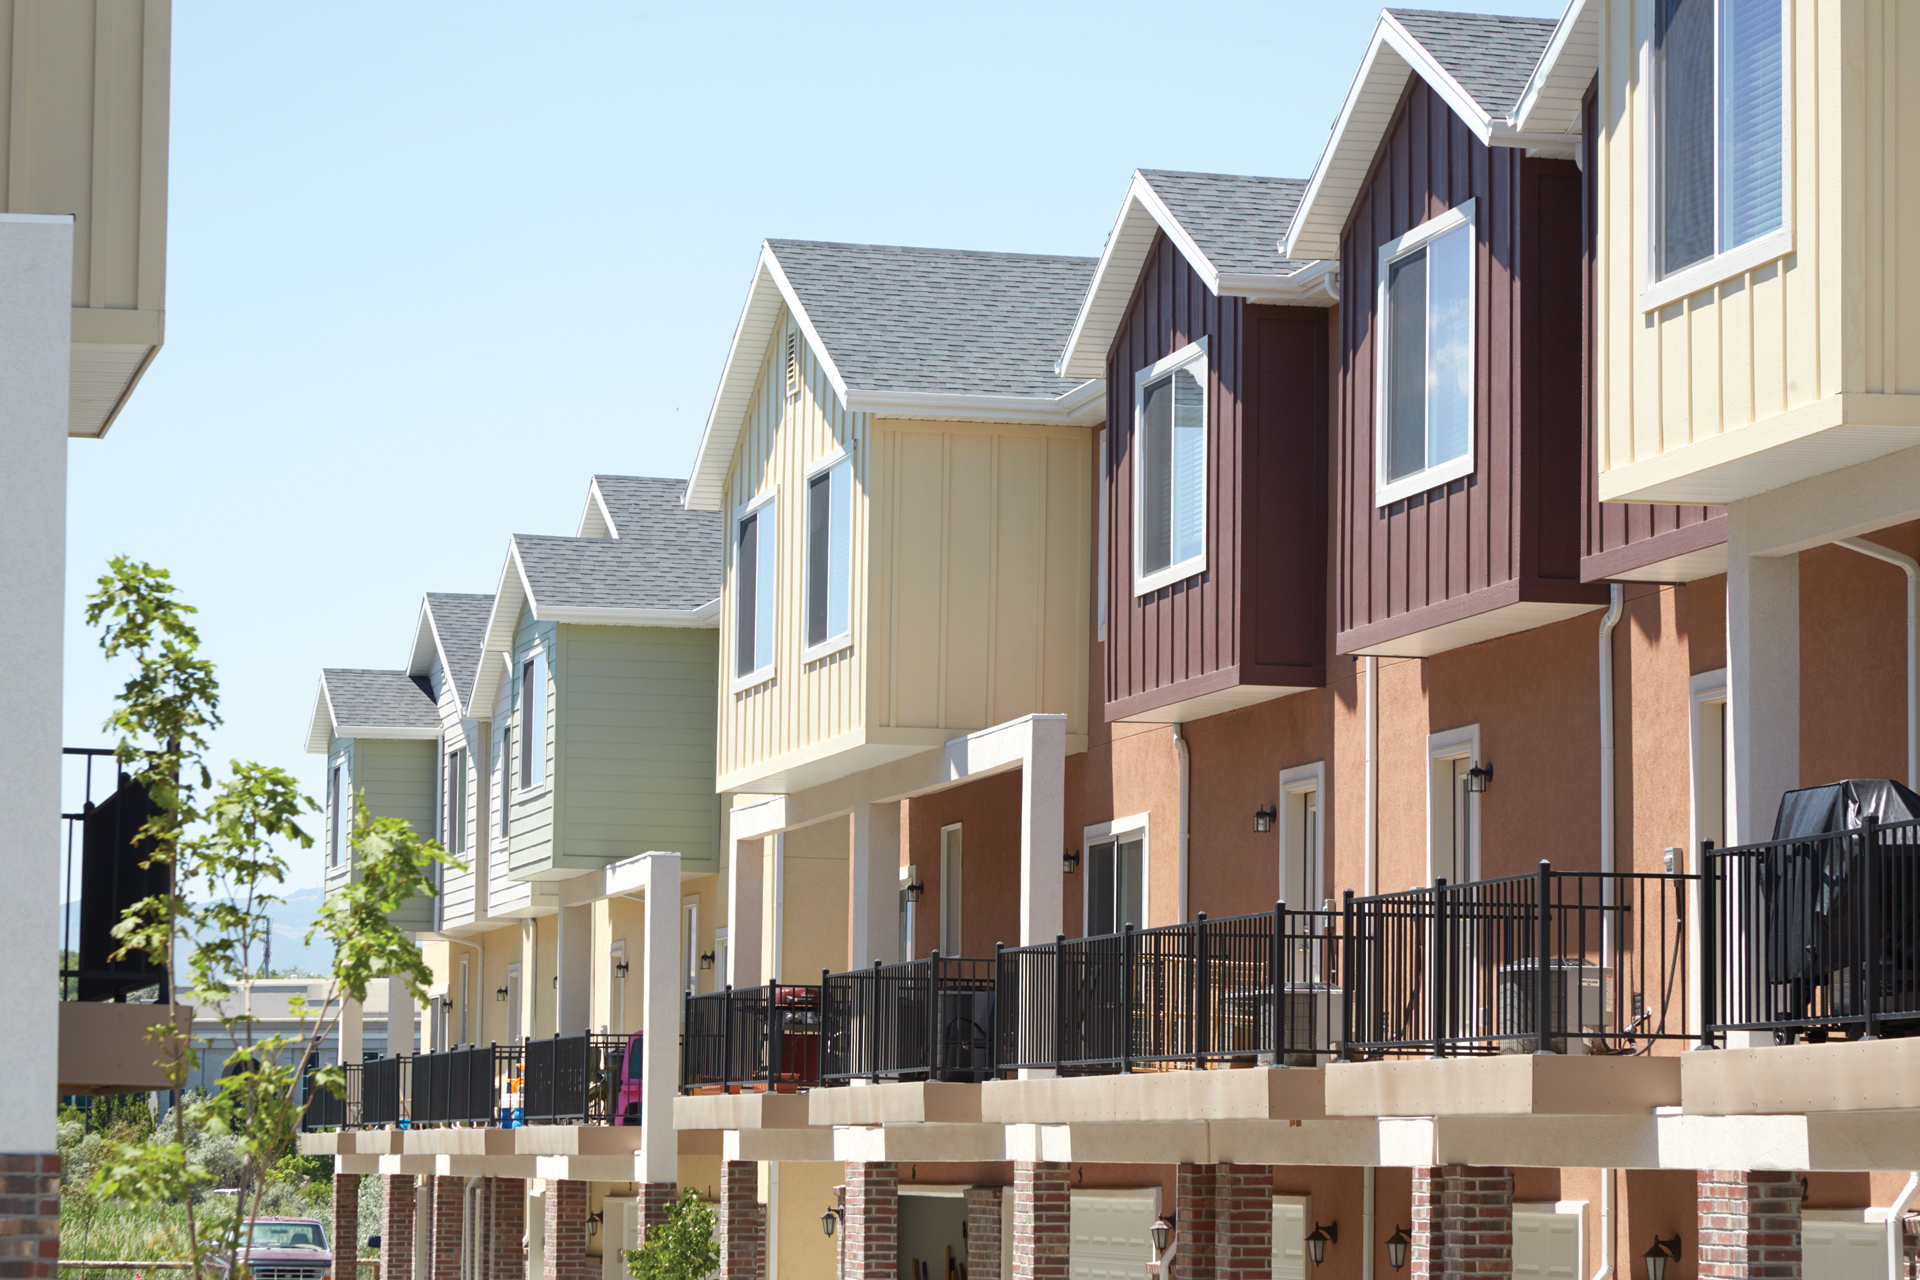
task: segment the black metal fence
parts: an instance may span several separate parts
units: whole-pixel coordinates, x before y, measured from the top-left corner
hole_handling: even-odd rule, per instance
[[[313,1082],[309,1072],[307,1083],[307,1100],[303,1115],[302,1128],[308,1131],[359,1127],[362,1123],[361,1092],[361,1064],[345,1064],[344,1068],[346,1090],[343,1097]]]
[[[686,997],[682,1037],[681,1091],[793,1091],[820,1083],[821,987],[771,984]]]
[[[533,1123],[577,1122],[592,1124],[608,1124],[614,1116],[625,1057],[627,1036],[584,1033],[525,1042],[524,1048],[524,1120]]]
[[[509,1078],[517,1069],[522,1053],[518,1046],[485,1045],[416,1055],[411,1058],[409,1112],[411,1124],[486,1123],[496,1120]]]
[[[1125,1072],[1140,1066],[1186,1063],[1199,1067],[1229,1061],[1311,1064],[1335,1055],[1340,1049],[1342,1012],[1337,917],[1329,913],[1290,911],[1281,903],[1272,912],[1212,920],[1200,915],[1195,922],[1018,948],[999,948],[996,960],[996,1069],[1042,1068],[1074,1073]]]
[[[994,1070],[995,964],[991,960],[945,957],[936,952],[924,959],[835,974],[823,973],[820,1001],[820,1079],[824,1084],[852,1080],[986,1080]]]
[[[365,1062],[361,1066],[361,1114],[359,1123],[363,1127],[380,1127],[398,1125],[405,1112],[405,1100],[409,1078],[410,1059],[405,1056],[395,1056]]]
[[[1704,957],[1702,1043],[1713,1044],[1728,1030],[1775,1031],[1777,1039],[1869,1038],[1920,1033],[1920,823],[1880,823],[1869,817],[1861,829],[1718,849],[1704,846],[1701,934]]]
[[[1510,1052],[1644,1052],[1652,1040],[1685,1038],[1689,983],[1686,908],[1692,875],[1554,871],[1544,860],[1533,874],[1346,899],[1348,1056],[1362,1058],[1417,1054],[1440,1056]]]

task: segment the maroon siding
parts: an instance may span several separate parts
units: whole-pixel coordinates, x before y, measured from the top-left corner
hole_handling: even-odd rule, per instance
[[[1162,234],[1151,250],[1108,358],[1109,537],[1106,714],[1112,720],[1242,684],[1318,687],[1325,677],[1325,455],[1328,417],[1328,324],[1324,310],[1247,305],[1241,298],[1218,298]],[[1134,372],[1203,337],[1208,344],[1207,569],[1202,573],[1137,599],[1132,590]]]
[[[1415,76],[1404,95],[1343,233],[1335,542],[1337,650],[1350,653],[1520,601],[1604,603],[1604,592],[1580,582],[1580,313],[1571,300],[1578,295],[1581,235],[1579,173],[1572,163],[1527,159],[1520,148],[1487,148],[1425,83]],[[1375,300],[1378,250],[1385,243],[1471,198],[1476,200],[1474,474],[1380,509],[1374,503]]]
[[[1725,543],[1726,537],[1725,507],[1638,503],[1601,503],[1598,497],[1596,276],[1597,262],[1597,165],[1587,164],[1583,177],[1582,300],[1583,331],[1582,461],[1583,509],[1580,576],[1588,582],[1629,573],[1674,557]],[[1583,103],[1583,152],[1590,157],[1598,153],[1597,76]]]

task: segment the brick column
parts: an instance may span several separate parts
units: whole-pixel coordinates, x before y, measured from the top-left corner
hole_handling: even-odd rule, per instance
[[[966,1258],[969,1280],[1002,1280],[1002,1189],[998,1187],[971,1187],[965,1193],[967,1216],[967,1251]]]
[[[1415,1167],[1412,1178],[1412,1244],[1410,1250],[1410,1280],[1454,1280],[1461,1277],[1512,1275],[1512,1174],[1510,1169],[1449,1166]]]
[[[465,1179],[447,1175],[436,1175],[429,1178],[428,1241],[429,1274],[419,1280],[460,1280],[461,1249],[463,1244]]]
[[[54,1280],[59,1249],[61,1160],[57,1154],[0,1154],[0,1278],[7,1280]]]
[[[583,1180],[549,1179],[545,1185],[544,1272],[546,1280],[593,1280],[594,1262],[586,1253],[589,1206],[589,1183]]]
[[[358,1280],[359,1196],[362,1174],[337,1173],[333,1176],[331,1217],[329,1231],[333,1262],[333,1274],[340,1280]]]
[[[414,1239],[416,1210],[416,1191],[414,1175],[382,1175],[382,1212],[380,1257],[381,1263],[380,1280],[413,1280]]]
[[[1070,1226],[1070,1197],[1067,1167],[1064,1163],[1017,1161],[1014,1168],[1014,1223],[1013,1280],[1069,1280]]]
[[[1216,1209],[1215,1216],[1215,1275],[1218,1280],[1272,1280],[1273,1179],[1271,1165],[1218,1164],[1215,1168]]]
[[[1174,1211],[1177,1217],[1177,1248],[1170,1266],[1172,1273],[1187,1280],[1214,1280],[1217,1230],[1215,1177],[1217,1165],[1180,1164],[1176,1166]]]
[[[894,1163],[848,1161],[846,1165],[843,1280],[897,1280],[898,1232],[898,1190],[897,1167]]]
[[[526,1280],[526,1180],[519,1178],[494,1177],[488,1179],[486,1232],[488,1240],[485,1252],[490,1270],[486,1280]],[[336,1273],[335,1280],[346,1280]]]
[[[640,1184],[637,1199],[637,1219],[638,1243],[643,1243],[653,1226],[666,1224],[668,1218],[668,1210],[678,1197],[678,1188],[676,1183],[657,1182]]]
[[[1800,1186],[1796,1175],[1786,1171],[1702,1170],[1698,1172],[1698,1275],[1701,1280],[1800,1280],[1802,1270]]]
[[[765,1211],[758,1199],[758,1164],[752,1161],[726,1161],[723,1166],[720,1199],[717,1209],[717,1232],[720,1249],[720,1280],[766,1280],[766,1238]]]

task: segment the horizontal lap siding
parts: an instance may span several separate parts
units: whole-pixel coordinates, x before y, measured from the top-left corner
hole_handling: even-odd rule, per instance
[[[553,688],[556,659],[556,627],[551,623],[538,623],[523,605],[515,636],[512,673],[508,684],[514,688],[510,705],[512,734],[506,762],[510,830],[508,839],[510,868],[515,872],[540,869],[550,864],[555,852],[555,841],[564,834],[556,830],[554,796],[554,720],[556,705]],[[522,665],[538,646],[547,654],[546,722],[532,728],[545,760],[544,785],[526,792],[519,787],[519,762],[526,696],[520,688]]]

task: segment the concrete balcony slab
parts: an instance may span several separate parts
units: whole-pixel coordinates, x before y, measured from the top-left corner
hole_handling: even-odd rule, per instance
[[[1681,1108],[1688,1115],[1752,1115],[1899,1110],[1920,1107],[1920,1039],[1886,1039],[1869,1041],[1693,1051],[1681,1057]]]
[[[535,1156],[630,1156],[642,1148],[642,1126],[570,1125],[528,1125],[510,1130],[516,1154]]]
[[[173,1082],[163,1062],[176,1050],[177,1040],[164,1044],[148,1039],[150,1028],[168,1025],[170,1011],[174,1016],[173,1027],[191,1026],[194,1010],[189,1006],[63,1001],[59,1003],[57,1061],[59,1092],[64,1095],[99,1095],[172,1089]]]
[[[1678,1106],[1681,1100],[1681,1057],[1637,1057],[1606,1055],[1518,1054],[1471,1058],[1419,1059],[1334,1064],[1326,1068],[1325,1101],[1327,1116],[1578,1116],[1649,1115],[1658,1107]]]
[[[982,1121],[981,1102],[982,1084],[939,1082],[891,1082],[815,1089],[808,1093],[810,1123],[821,1126],[863,1126],[904,1124],[977,1124]]]
[[[806,1128],[809,1124],[809,1094],[745,1093],[679,1096],[674,1099],[674,1125],[677,1130],[749,1130]]]
[[[1024,1080],[993,1081],[981,1086],[981,1119],[993,1123],[1036,1124],[1318,1119],[1325,1117],[1325,1069],[1301,1067],[1203,1071],[1189,1070]]]

